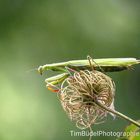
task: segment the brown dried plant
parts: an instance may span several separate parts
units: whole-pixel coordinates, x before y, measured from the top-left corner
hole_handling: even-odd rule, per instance
[[[86,70],[82,71],[82,70],[78,72],[74,72],[74,74],[66,79],[62,84],[61,87],[61,93],[57,94],[60,96],[60,100],[63,107],[66,112],[71,119],[72,120],[76,122],[76,126],[81,129],[90,128],[92,124],[96,124],[104,122],[108,112],[104,109],[97,105],[96,102],[98,102],[114,111],[114,101],[115,89],[115,85],[111,78],[103,73],[95,70],[89,71],[90,70]]]

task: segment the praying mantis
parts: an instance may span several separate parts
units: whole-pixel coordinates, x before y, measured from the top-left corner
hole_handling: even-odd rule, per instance
[[[38,67],[38,72],[42,75],[44,71],[48,71],[49,70],[61,72],[62,73],[57,75],[46,79],[45,82],[48,84],[46,85],[48,89],[49,90],[53,92],[59,92],[59,88],[56,86],[62,83],[65,79],[71,75],[71,71],[75,71],[86,70],[92,70],[90,65],[88,59],[86,60],[74,60],[65,62],[57,63],[48,64],[41,66]],[[103,58],[101,59],[94,59],[92,64],[95,70],[101,71],[104,72],[117,72],[130,69],[133,65],[140,64],[140,60],[139,60],[135,58]]]

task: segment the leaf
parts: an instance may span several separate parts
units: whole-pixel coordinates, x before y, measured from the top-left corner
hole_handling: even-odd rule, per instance
[[[126,127],[123,133],[123,136],[122,136],[115,140],[140,140],[140,128],[134,125],[135,124],[130,124],[130,125]],[[140,121],[140,120],[138,121],[139,123]]]

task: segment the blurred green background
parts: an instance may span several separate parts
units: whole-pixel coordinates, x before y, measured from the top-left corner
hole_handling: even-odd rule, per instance
[[[57,1],[51,0],[0,0],[0,140],[83,140],[87,140],[89,137],[70,137],[70,130],[80,131],[73,122],[71,122],[63,110],[59,102],[55,93],[52,93],[45,88],[44,79],[52,74],[51,72],[45,73],[42,77],[35,71],[30,71],[30,70],[47,63],[66,61],[74,59],[86,59],[87,54],[95,58],[122,57],[133,57],[140,58],[140,0],[105,0],[61,0]],[[135,120],[140,119],[140,101],[140,85],[139,87],[140,79],[140,66],[136,66],[134,70],[108,74],[115,80],[117,88],[115,99],[115,106],[117,110],[135,119]],[[93,125],[93,131],[103,130],[106,131],[122,131],[128,123],[124,120],[118,118],[114,120],[109,116],[105,124]],[[95,137],[94,140],[104,140],[105,137]],[[106,137],[109,140],[115,139],[115,137]]]

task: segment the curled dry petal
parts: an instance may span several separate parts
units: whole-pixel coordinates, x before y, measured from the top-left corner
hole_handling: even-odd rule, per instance
[[[114,101],[115,89],[115,85],[111,78],[103,73],[98,71],[93,70],[93,71],[86,70],[82,71],[76,72],[71,76],[70,76],[62,83],[61,88],[61,93],[59,94],[61,103],[64,109],[68,115],[71,119],[71,120],[75,121],[78,128],[83,129],[89,128],[92,124],[96,124],[104,122],[108,112],[96,104],[95,100],[99,102],[107,107],[111,109],[114,109]]]

